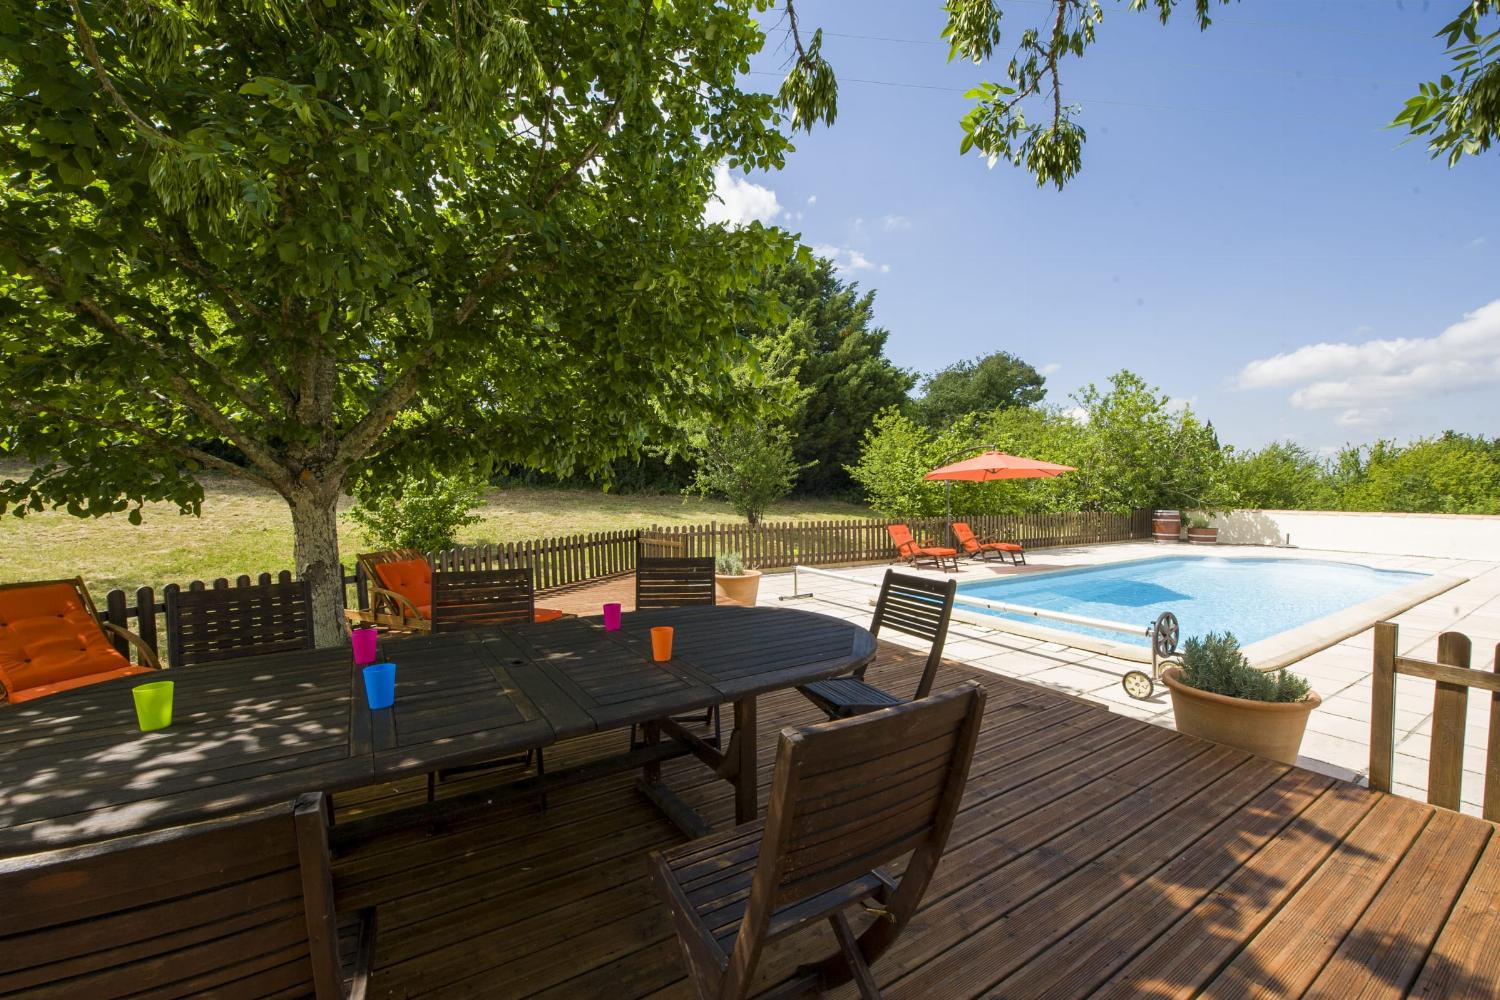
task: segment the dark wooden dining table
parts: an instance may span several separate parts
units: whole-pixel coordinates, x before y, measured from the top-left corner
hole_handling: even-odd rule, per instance
[[[640,727],[644,738],[603,766],[641,769],[640,789],[690,834],[707,828],[660,780],[660,763],[674,756],[695,755],[734,787],[738,822],[756,816],[755,724],[756,696],[848,672],[873,658],[876,642],[866,629],[834,618],[793,609],[725,606],[627,612],[619,632],[606,632],[597,617],[385,640],[381,656],[398,664],[395,706],[371,712],[348,648],[259,655],[163,672],[175,685],[173,725],[150,734],[138,731],[130,689],[140,678],[110,681],[20,705],[0,706],[0,857],[184,823],[293,798],[303,792],[346,790],[379,781],[463,766],[605,730]],[[730,702],[734,704],[734,728],[724,746],[672,719]],[[673,657],[665,663],[652,660],[649,629],[660,624],[674,627]]]

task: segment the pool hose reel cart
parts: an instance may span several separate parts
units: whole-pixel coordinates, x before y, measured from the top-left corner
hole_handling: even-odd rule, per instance
[[[1179,622],[1172,612],[1163,612],[1156,620],[1150,629],[1150,641],[1152,656],[1151,674],[1137,670],[1127,671],[1122,680],[1122,685],[1127,694],[1133,698],[1141,700],[1151,697],[1155,682],[1160,680],[1164,668],[1173,665],[1182,665],[1177,646],[1180,636]]]

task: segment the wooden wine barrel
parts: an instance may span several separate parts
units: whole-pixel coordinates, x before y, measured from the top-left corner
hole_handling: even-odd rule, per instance
[[[1158,542],[1180,542],[1181,528],[1181,515],[1179,510],[1156,510],[1153,514],[1153,539]]]

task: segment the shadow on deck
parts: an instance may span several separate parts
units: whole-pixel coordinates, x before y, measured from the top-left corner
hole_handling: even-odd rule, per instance
[[[874,970],[888,997],[1182,996],[1206,987],[1233,994],[1253,985],[1274,995],[1353,994],[1495,995],[1500,979],[1500,923],[1488,917],[1500,892],[1500,844],[1491,842],[1492,825],[1175,734],[1037,687],[979,674],[991,694],[962,812],[920,914]],[[671,928],[646,876],[645,853],[684,838],[620,776],[551,792],[546,814],[524,799],[428,829],[399,830],[358,844],[335,860],[340,908],[379,906],[379,934],[373,996],[691,997]],[[664,779],[719,828],[732,822],[731,790],[690,759],[666,764]],[[762,699],[759,766],[763,810],[778,729],[821,719],[795,691]],[[420,801],[425,787],[419,779],[337,795],[341,821]],[[774,947],[759,965],[764,982],[834,948],[823,927]],[[897,693],[914,689],[921,659],[884,642],[870,680]],[[623,730],[548,749],[549,770],[624,746]],[[501,771],[442,785],[446,795],[505,780]],[[946,666],[939,685],[976,675],[964,667]],[[607,598],[593,589],[586,614]]]

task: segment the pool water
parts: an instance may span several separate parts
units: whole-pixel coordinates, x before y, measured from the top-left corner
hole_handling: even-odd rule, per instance
[[[960,595],[1146,627],[1167,610],[1178,616],[1183,638],[1218,631],[1231,631],[1243,646],[1275,635],[1423,579],[1429,574],[1378,569],[1347,563],[1296,559],[1171,556],[958,585]],[[1052,620],[1009,614],[960,603],[967,610],[1142,646],[1149,645],[1145,634],[1135,635]]]

